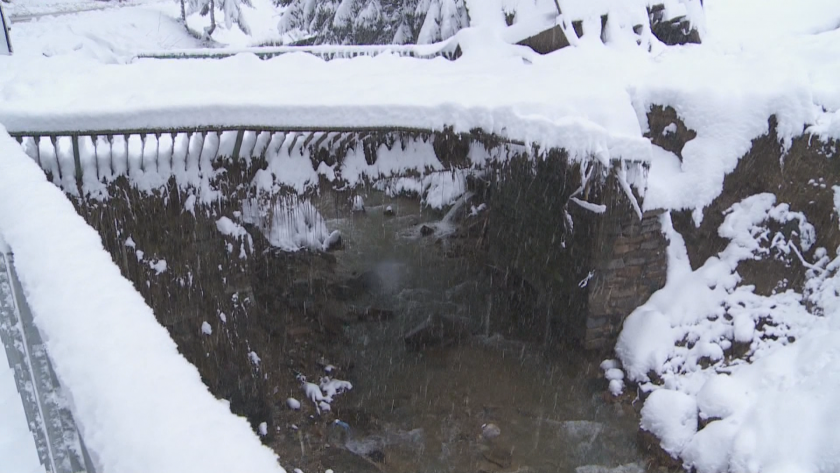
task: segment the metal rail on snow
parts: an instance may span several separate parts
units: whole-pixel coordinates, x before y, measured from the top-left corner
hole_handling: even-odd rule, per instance
[[[69,409],[62,400],[61,389],[39,332],[34,324],[33,315],[24,297],[23,290],[15,272],[12,254],[0,250],[0,338],[5,349],[10,366],[14,371],[15,380],[30,430],[33,436],[40,461],[48,473],[95,473],[92,463]]]

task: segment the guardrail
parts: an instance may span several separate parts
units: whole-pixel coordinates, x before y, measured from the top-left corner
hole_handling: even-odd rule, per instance
[[[387,54],[424,59],[430,59],[441,57],[451,60],[458,58],[461,53],[460,47],[453,37],[448,40],[428,45],[323,45],[301,46],[267,46],[244,48],[218,48],[188,49],[140,52],[134,56],[137,58],[174,59],[219,59],[245,53],[254,54],[261,59],[269,59],[280,55],[294,53],[306,53],[328,60],[366,56],[370,57]]]
[[[70,411],[61,396],[61,389],[53,369],[43,341],[33,319],[33,315],[25,299],[23,290],[15,272],[12,254],[0,250],[0,340],[5,348],[10,367],[14,369],[14,377],[41,464],[48,473],[94,473],[93,464]]]
[[[295,148],[309,153],[315,169],[325,157],[329,161],[341,160],[348,149],[360,143],[372,154],[383,144],[390,147],[397,143],[405,143],[409,140],[433,140],[440,136],[459,142],[465,140],[482,143],[488,148],[504,145],[527,147],[526,143],[485,133],[478,129],[465,133],[456,134],[449,129],[443,130],[403,127],[325,127],[316,129],[299,127],[205,126],[177,129],[120,129],[89,131],[12,132],[10,134],[53,180],[68,184],[74,181],[80,187],[86,175],[99,181],[137,170],[171,171],[177,162],[209,163],[221,157],[237,159],[265,156],[272,142],[275,148],[285,147],[290,155]],[[210,148],[204,145],[212,139]]]

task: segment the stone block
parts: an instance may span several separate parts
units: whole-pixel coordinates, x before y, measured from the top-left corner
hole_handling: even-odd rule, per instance
[[[591,316],[587,318],[587,330],[596,328],[601,327],[608,322],[608,317],[595,317]]]
[[[625,264],[622,258],[618,258],[609,262],[607,266],[608,269],[616,269],[625,268]]]
[[[641,243],[640,248],[644,250],[652,250],[663,249],[667,248],[667,243],[664,239],[660,239],[648,240]]]

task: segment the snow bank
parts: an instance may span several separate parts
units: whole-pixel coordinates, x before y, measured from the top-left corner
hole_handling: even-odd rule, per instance
[[[263,61],[248,53],[221,60],[138,60],[119,67],[68,55],[50,58],[26,55],[3,58],[0,64],[0,121],[11,131],[43,131],[166,128],[201,126],[272,126],[317,130],[324,127],[401,127],[440,130],[449,125],[461,133],[477,128],[507,138],[550,147],[565,147],[573,157],[645,160],[649,155],[649,144],[642,136],[624,81],[612,74],[602,74],[608,62],[593,62],[583,54],[557,61],[543,58],[529,66],[508,50],[504,54],[461,61],[411,59],[387,55],[326,62],[305,54],[289,54]],[[48,80],[54,73],[62,75],[62,81]],[[224,93],[207,94],[212,90]]]
[[[740,260],[799,253],[813,242],[812,227],[800,213],[790,212],[786,204],[777,205],[771,194],[757,194],[732,206],[718,232],[732,242],[726,249],[694,272],[690,269],[683,240],[673,229],[666,213],[662,224],[670,241],[667,285],[627,318],[615,349],[630,380],[640,383],[642,391],[652,391],[642,411],[642,427],[661,438],[663,449],[700,473],[723,473],[731,471],[791,472],[802,471],[828,472],[840,470],[840,436],[835,426],[840,419],[840,370],[835,369],[840,360],[840,253],[831,258],[825,249],[816,250],[817,262],[799,262],[809,268],[804,294],[787,291],[767,296],[756,295],[751,286],[740,286],[737,265]],[[799,230],[791,239],[766,228],[769,221],[780,223],[797,222]],[[742,359],[723,356],[736,343],[748,345],[748,356]],[[662,380],[655,384],[651,382],[651,372]],[[698,431],[698,419],[708,422]]]
[[[59,189],[46,181],[43,174],[4,131],[0,133],[0,232],[15,253],[15,263],[39,329],[46,342],[56,372],[72,407],[72,411],[99,471],[144,473],[198,471],[205,473],[241,471],[282,472],[273,453],[259,442],[246,421],[231,414],[227,402],[215,399],[202,383],[197,370],[178,353],[177,347],[141,297],[113,263],[95,231],[88,227]]]

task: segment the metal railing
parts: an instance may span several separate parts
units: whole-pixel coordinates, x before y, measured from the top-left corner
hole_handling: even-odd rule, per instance
[[[263,46],[243,48],[212,48],[190,49],[139,52],[134,57],[139,58],[170,59],[217,59],[229,57],[239,54],[253,54],[262,59],[269,59],[283,54],[298,53],[310,54],[325,60],[352,58],[363,56],[371,57],[386,54],[390,54],[421,59],[432,59],[438,57],[454,60],[460,56],[461,51],[454,37],[441,42],[425,45],[322,45],[300,46]]]
[[[74,178],[78,186],[82,184],[86,172],[94,174],[97,181],[129,171],[132,165],[141,171],[165,169],[173,169],[177,140],[183,145],[186,139],[186,151],[192,160],[200,158],[202,162],[213,161],[221,157],[237,159],[265,156],[267,145],[279,137],[289,153],[295,148],[309,151],[314,169],[320,164],[319,151],[326,150],[335,156],[343,156],[347,149],[359,143],[375,148],[384,143],[392,144],[415,139],[429,140],[441,133],[448,134],[455,139],[481,142],[487,147],[506,145],[525,147],[526,143],[484,133],[479,130],[458,134],[446,131],[406,127],[322,127],[318,129],[293,127],[268,127],[234,126],[225,127],[205,126],[176,129],[119,129],[90,131],[9,132],[45,172],[63,183]],[[138,139],[140,154],[133,163],[129,163],[129,142],[138,148]],[[204,145],[210,137],[219,141],[207,156]],[[194,156],[194,143],[198,143],[200,156]],[[43,149],[48,149],[49,156],[42,156]],[[117,160],[126,160],[125,165]]]
[[[14,370],[14,377],[41,464],[48,473],[94,473],[94,467],[66,402],[62,398],[60,385],[54,372],[44,343],[33,319],[33,315],[25,299],[23,290],[15,272],[12,254],[0,250],[0,340],[5,348],[10,367]]]

